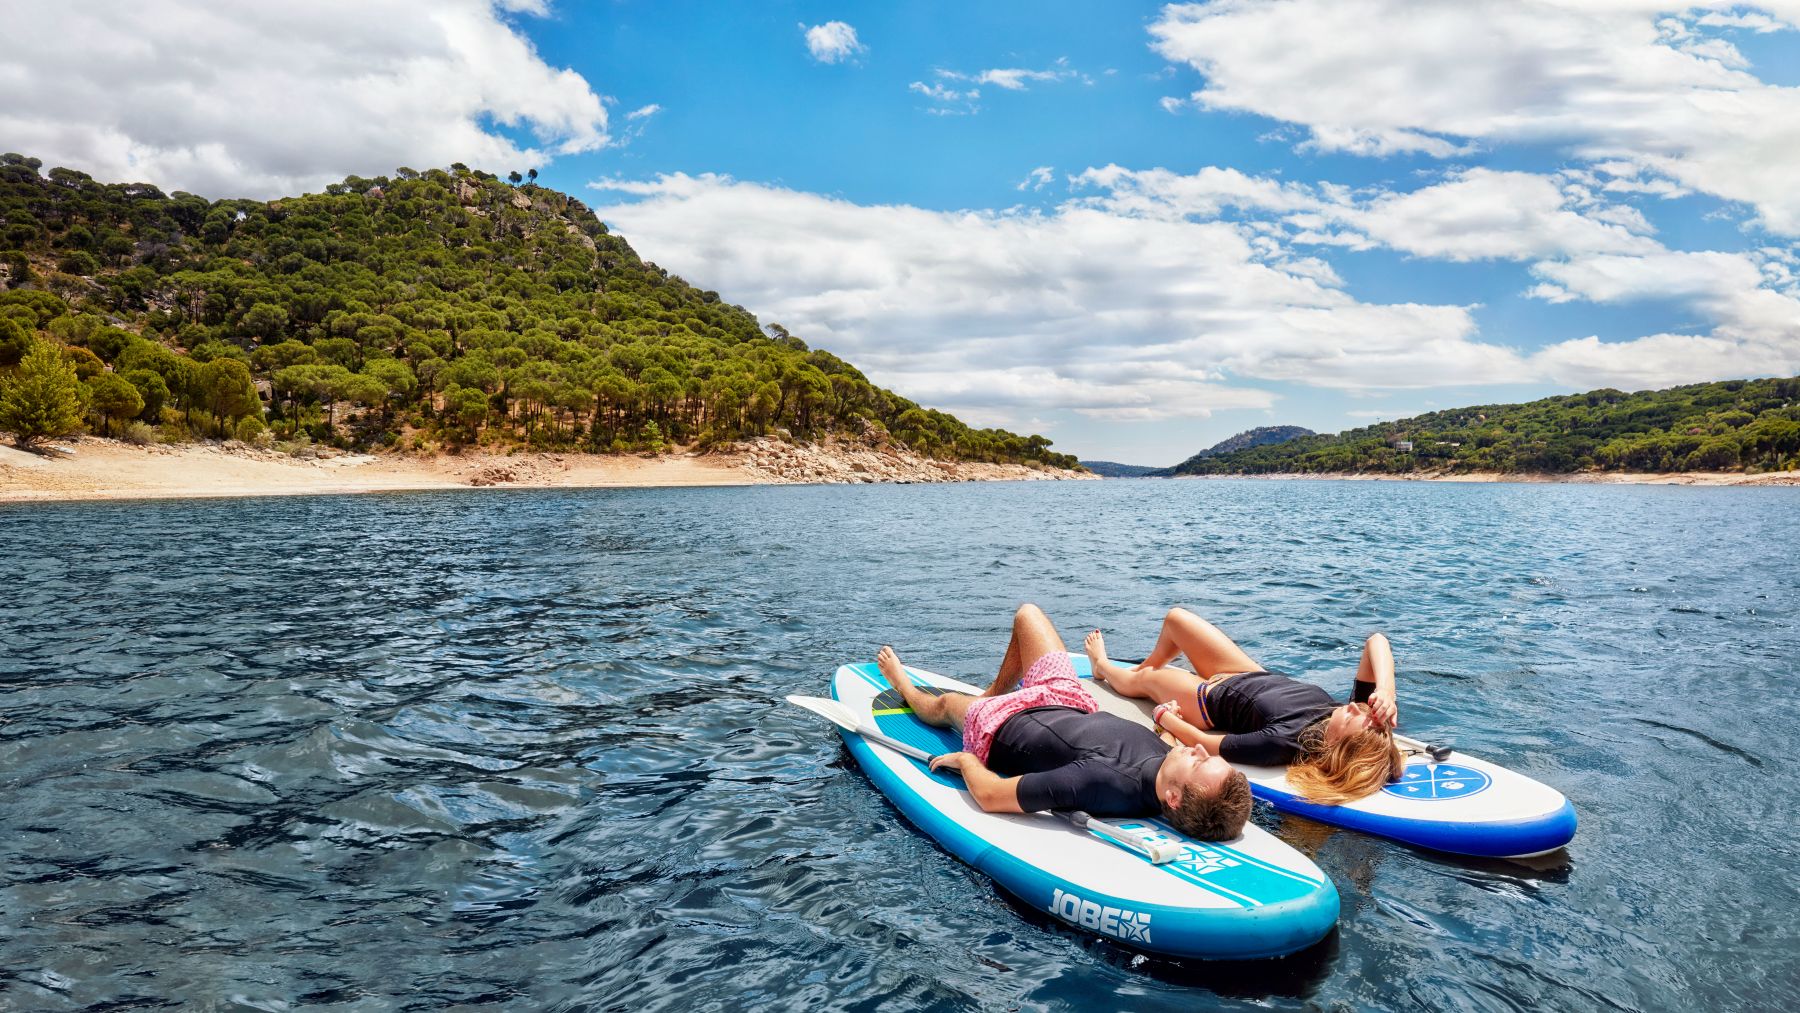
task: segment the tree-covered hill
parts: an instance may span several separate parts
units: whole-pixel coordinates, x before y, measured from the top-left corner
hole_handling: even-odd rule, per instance
[[[392,177],[349,178],[317,194],[272,201],[206,199],[145,184],[101,184],[83,173],[6,153],[0,169],[0,373],[21,371],[29,346],[51,344],[77,376],[90,426],[165,439],[229,433],[255,439],[266,424],[276,437],[369,447],[522,446],[536,449],[655,450],[675,443],[709,445],[784,429],[800,440],[839,434],[902,444],[941,458],[1076,466],[1073,457],[1050,452],[1048,439],[967,425],[871,384],[854,366],[643,260],[580,202],[558,192],[454,165],[448,170],[398,169]]]
[[[1171,470],[1173,474],[1229,474],[1448,471],[1567,473],[1579,471],[1784,470],[1800,467],[1800,378],[1725,381],[1633,393],[1607,389],[1519,404],[1486,405],[1439,412],[1328,435],[1304,436],[1291,441],[1189,460]]]
[[[1151,466],[1130,465],[1115,462],[1082,460],[1080,464],[1086,469],[1103,478],[1137,478],[1152,474],[1158,470]]]
[[[1192,473],[1181,470],[1198,460],[1262,446],[1281,443],[1304,436],[1315,435],[1313,431],[1303,427],[1282,425],[1284,426],[1259,427],[1239,433],[1199,452],[1183,463],[1166,469],[1156,469],[1154,474],[1159,477]]]

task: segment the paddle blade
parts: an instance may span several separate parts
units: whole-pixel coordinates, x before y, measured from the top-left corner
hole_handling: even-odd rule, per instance
[[[789,695],[784,698],[790,703],[816,713],[847,731],[856,732],[860,731],[858,717],[850,707],[838,701],[827,698],[801,695]]]

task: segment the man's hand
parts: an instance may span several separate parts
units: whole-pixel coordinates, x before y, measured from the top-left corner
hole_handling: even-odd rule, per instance
[[[1375,720],[1383,727],[1392,731],[1397,725],[1398,712],[1395,695],[1392,689],[1377,689],[1367,699]]]
[[[980,766],[979,760],[970,753],[961,751],[938,755],[930,761],[930,769],[934,771],[947,770],[953,771],[960,775],[965,773],[968,765]]]

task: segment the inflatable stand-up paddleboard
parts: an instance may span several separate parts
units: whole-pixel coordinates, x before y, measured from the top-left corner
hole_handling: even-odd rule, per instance
[[[1233,764],[1248,777],[1254,795],[1279,809],[1335,826],[1361,831],[1444,852],[1481,857],[1528,858],[1553,852],[1573,840],[1577,822],[1573,805],[1557,790],[1493,763],[1453,751],[1440,761],[1422,755],[1409,757],[1404,777],[1366,798],[1335,807],[1309,803],[1288,785],[1285,768]],[[1092,675],[1092,665],[1084,655],[1071,654],[1077,672],[1103,709],[1152,728],[1151,702],[1121,696]],[[1403,750],[1411,746],[1423,753],[1423,744],[1397,736]]]
[[[995,814],[982,811],[954,772],[934,773],[924,763],[849,731],[841,731],[849,748],[871,780],[915,826],[1027,904],[1069,924],[1133,948],[1176,957],[1235,959],[1273,957],[1303,949],[1328,935],[1338,918],[1339,900],[1335,887],[1310,859],[1252,824],[1234,841],[1207,844],[1188,840],[1158,819],[1108,818],[1123,829],[1144,834],[1155,844],[1177,843],[1181,857],[1163,864],[1046,814]],[[962,749],[959,734],[920,722],[872,663],[839,667],[830,694],[883,734],[934,755]],[[979,688],[917,669],[909,669],[917,685],[976,694]]]

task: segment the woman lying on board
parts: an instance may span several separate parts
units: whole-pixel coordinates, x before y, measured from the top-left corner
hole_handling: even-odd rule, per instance
[[[1107,659],[1101,633],[1091,632],[1084,645],[1096,676],[1122,695],[1165,702],[1153,712],[1157,725],[1185,744],[1201,746],[1232,763],[1263,766],[1287,766],[1287,779],[1292,788],[1314,804],[1337,805],[1363,798],[1403,775],[1406,764],[1391,732],[1397,721],[1393,658],[1387,639],[1378,633],[1368,638],[1359,664],[1351,703],[1340,705],[1318,687],[1263,669],[1218,628],[1180,607],[1167,614],[1154,650],[1144,661],[1131,669]],[[1185,654],[1196,672],[1166,666],[1179,654]]]

